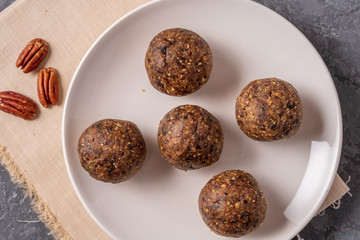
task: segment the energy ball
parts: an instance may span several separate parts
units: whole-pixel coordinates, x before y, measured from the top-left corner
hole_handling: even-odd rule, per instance
[[[139,129],[134,123],[127,121],[111,119],[105,119],[96,122],[89,126],[81,135],[79,139],[77,148],[80,161],[83,168],[88,172],[91,177],[104,182],[117,183],[125,181],[129,179],[137,173],[141,167],[145,159],[146,151],[145,142]]]
[[[211,73],[213,62],[212,52],[207,42],[195,32],[186,29],[178,28],[173,28],[162,31],[153,38],[148,48],[145,59],[145,66],[150,82],[154,88],[163,93],[174,96],[183,96],[194,92],[201,88],[208,80]]]
[[[158,129],[158,146],[163,157],[176,168],[187,171],[188,170],[198,169],[215,163],[219,158],[222,152],[224,139],[222,130],[219,122],[213,115],[203,108],[193,105],[181,105],[168,112],[160,122]]]
[[[230,170],[221,173],[211,178],[203,188],[199,196],[198,203],[201,216],[206,225],[214,232],[217,234],[228,237],[240,237],[252,232],[261,226],[265,218],[267,207],[264,194],[261,189],[255,178],[247,172],[239,170]]]
[[[237,122],[241,130],[250,138],[260,141],[272,141],[290,137],[296,134],[302,122],[302,104],[298,93],[294,87],[288,82],[275,78],[266,78],[250,82],[241,92],[236,101],[236,105],[235,109]]]

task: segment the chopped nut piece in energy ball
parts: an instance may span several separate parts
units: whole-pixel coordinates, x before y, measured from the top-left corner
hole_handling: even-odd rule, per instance
[[[175,167],[182,170],[192,170],[211,165],[218,160],[222,152],[224,139],[222,130],[219,121],[210,113],[206,110],[198,106],[192,105],[182,105],[173,109],[164,116],[159,125],[158,132],[158,145],[162,155],[166,159]]]
[[[265,79],[261,79],[250,82],[241,92],[237,99],[235,109],[237,122],[241,130],[250,138],[260,141],[272,141],[290,137],[296,134],[302,122],[302,104],[298,93],[294,87],[288,82],[275,78],[267,78]]]
[[[145,66],[150,82],[154,88],[163,93],[174,96],[183,96],[194,92],[201,88],[208,80],[211,73],[213,61],[211,50],[207,42],[196,33],[187,29],[177,28],[173,28],[162,31],[152,39],[148,48],[145,59]]]
[[[265,218],[267,209],[267,205],[264,194],[261,189],[255,178],[248,173],[240,170],[229,170],[219,174],[210,179],[203,188],[199,196],[198,203],[201,216],[206,225],[215,233],[223,236],[232,237],[240,237],[249,234],[261,226]]]

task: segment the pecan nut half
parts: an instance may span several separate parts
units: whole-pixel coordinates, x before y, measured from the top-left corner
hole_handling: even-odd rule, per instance
[[[27,73],[32,71],[36,69],[44,59],[46,56],[48,52],[49,47],[47,42],[45,40],[38,38],[31,40],[22,51],[19,56],[16,62],[16,67],[21,67],[24,73]]]
[[[35,118],[37,113],[37,110],[35,102],[29,98],[21,94],[15,92],[9,91],[3,91],[5,92],[0,92],[0,110],[14,115],[22,118],[26,120]]]
[[[49,104],[55,105],[58,103],[59,97],[59,92],[58,75],[57,71],[53,68],[49,67],[47,68],[43,68],[39,71],[38,75],[37,88],[39,100],[40,102],[45,108],[49,106]]]

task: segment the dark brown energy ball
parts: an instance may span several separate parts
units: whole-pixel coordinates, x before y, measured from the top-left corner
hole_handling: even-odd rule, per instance
[[[224,139],[222,130],[219,122],[213,115],[203,108],[193,105],[181,105],[168,112],[161,121],[158,128],[158,145],[162,155],[166,159],[175,167],[182,170],[192,170],[211,165],[218,160],[222,152]]]
[[[262,225],[266,215],[267,205],[264,195],[259,185],[254,177],[245,171],[237,170],[229,170],[219,174],[210,179],[203,188],[199,196],[198,203],[201,216],[206,225],[214,232],[220,235],[231,237],[240,237],[250,233]]]
[[[260,141],[272,141],[290,137],[296,134],[302,122],[302,104],[298,93],[294,87],[288,82],[275,78],[266,78],[250,82],[241,92],[237,99],[235,109],[237,122],[241,130],[250,138]]]
[[[134,123],[127,121],[111,119],[105,119],[96,122],[89,126],[81,135],[78,141],[78,152],[80,161],[83,168],[95,179],[106,182],[117,183],[125,181],[129,179],[137,173],[141,167],[145,159],[146,151],[145,142],[139,129]]]
[[[145,59],[145,67],[150,81],[154,88],[163,93],[174,96],[183,96],[195,92],[208,81],[212,70],[213,60],[211,49],[205,40],[196,33],[187,29],[177,28],[173,28],[162,31],[152,39],[148,48]]]

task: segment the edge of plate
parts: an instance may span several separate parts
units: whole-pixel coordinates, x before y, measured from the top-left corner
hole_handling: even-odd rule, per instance
[[[333,79],[326,65],[318,51],[306,36],[292,23],[284,17],[278,13],[271,9],[257,2],[250,1],[259,7],[269,11],[281,18],[285,22],[289,25],[296,31],[297,31],[313,50],[316,54],[323,66],[327,73],[328,78],[332,80],[331,83],[332,89],[336,96],[335,102],[336,100],[335,111],[337,114],[336,118],[337,124],[336,135],[335,137],[334,146],[338,145],[336,151],[335,149],[336,156],[334,156],[336,160],[334,164],[334,170],[330,177],[325,185],[325,190],[314,206],[313,209],[303,221],[297,224],[297,226],[294,231],[291,235],[291,239],[295,237],[311,220],[317,213],[319,209],[325,200],[331,188],[335,178],[340,161],[341,154],[342,148],[343,134],[342,113],[338,95]]]
[[[316,214],[321,205],[324,201],[331,187],[337,173],[337,170],[339,165],[342,147],[343,131],[341,108],[336,88],[331,75],[326,65],[317,50],[301,31],[293,24],[284,17],[273,10],[259,3],[248,0],[242,0],[256,6],[262,8],[266,11],[270,11],[273,14],[279,17],[287,24],[301,35],[302,37],[314,51],[327,71],[327,75],[331,80],[332,88],[336,95],[336,104],[335,108],[337,113],[337,124],[336,139],[334,145],[338,143],[338,147],[336,150],[336,158],[335,167],[331,177],[325,185],[325,189],[324,194],[320,197],[318,201],[314,206],[313,210],[309,214],[302,222],[298,224],[293,233],[290,234],[291,238],[295,237],[311,220]],[[108,27],[93,43],[89,48],[80,62],[74,73],[67,92],[64,104],[64,108],[65,110],[68,104],[68,99],[73,87],[74,80],[77,76],[79,71],[88,55],[101,39],[118,24],[130,15],[131,15],[151,5],[166,1],[172,1],[170,0],[151,0],[151,1],[141,5],[133,9],[121,17]],[[71,173],[70,167],[67,155],[65,139],[65,119],[67,114],[64,110],[62,120],[62,140],[63,152],[66,168],[73,187],[80,201],[88,213],[101,229],[112,238],[116,239],[107,229],[92,213],[83,199],[75,183],[75,181]]]
[[[102,223],[96,218],[88,207],[78,189],[74,179],[71,173],[68,157],[67,151],[65,146],[67,145],[65,141],[65,119],[67,115],[66,108],[68,104],[68,100],[73,87],[74,81],[78,74],[85,60],[92,50],[105,35],[110,31],[118,24],[128,17],[128,16],[133,14],[146,7],[157,3],[164,0],[150,0],[150,1],[139,6],[131,10],[122,16],[108,27],[105,31],[101,33],[89,48],[83,57],[76,69],[69,85],[64,104],[64,111],[62,117],[62,128],[61,132],[62,138],[63,153],[66,167],[68,175],[78,198],[88,213],[91,217],[101,229],[113,239],[116,239],[116,237],[112,235]]]

